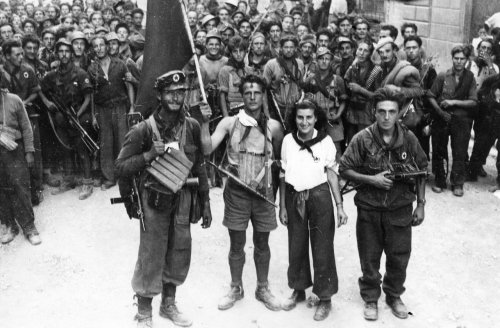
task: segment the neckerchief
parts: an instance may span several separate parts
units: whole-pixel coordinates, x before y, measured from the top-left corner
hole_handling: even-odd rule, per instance
[[[459,78],[459,81],[455,89],[454,95],[453,95],[452,99],[463,100],[468,98],[469,90],[472,83],[473,83],[474,77],[473,73],[466,69],[465,68]],[[455,71],[453,74],[456,75]]]
[[[300,146],[300,150],[307,150],[316,162],[317,158],[314,154],[311,147],[317,143],[321,142],[327,135],[324,129],[320,129],[316,137],[309,140],[304,141],[298,138],[298,132],[296,131],[292,132],[292,135],[296,143]]]
[[[423,64],[421,59],[418,55],[414,60],[409,60],[410,63],[416,68],[420,71],[422,67]]]
[[[223,55],[220,53],[216,54],[218,55],[212,56],[211,54],[207,52],[205,55],[207,59],[211,60],[212,61],[216,61],[222,58]]]
[[[179,109],[177,117],[173,120],[167,121],[160,116],[161,106],[159,106],[154,114],[156,120],[159,124],[159,128],[162,135],[166,141],[177,141],[178,139],[179,132],[185,120],[185,112],[183,109]]]
[[[300,81],[300,73],[297,60],[295,58],[291,58],[292,65],[293,67],[291,72],[290,69],[289,69],[285,59],[282,55],[281,55],[276,58],[278,63],[285,72],[285,76],[291,80],[298,85],[299,85]]]
[[[248,63],[249,67],[254,67],[252,68],[258,71],[262,70],[264,66],[268,61],[270,59],[266,56],[263,56],[261,61],[259,63],[255,63],[253,60],[254,56],[253,52],[250,52],[248,56]]]
[[[397,58],[395,57],[390,63],[386,64],[387,63],[382,63],[381,68],[382,66],[384,78],[385,79],[389,73],[393,70],[397,63]]]
[[[335,75],[330,67],[328,70],[329,71],[325,79],[321,79],[321,74],[318,73],[314,74],[314,79],[319,90],[327,99],[331,99],[333,97],[327,89],[335,77]]]
[[[246,74],[245,69],[245,65],[244,61],[240,62],[237,62],[233,57],[229,57],[228,62],[225,64],[234,68],[237,74],[240,78],[243,78]]]

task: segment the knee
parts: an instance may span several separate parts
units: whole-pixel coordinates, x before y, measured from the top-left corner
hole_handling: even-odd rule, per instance
[[[269,243],[268,244],[269,236],[269,232],[254,232],[253,240],[254,244],[255,251],[258,252],[265,253],[270,252]]]

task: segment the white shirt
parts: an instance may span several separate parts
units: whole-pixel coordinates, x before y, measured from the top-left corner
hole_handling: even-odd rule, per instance
[[[291,133],[284,137],[281,152],[281,164],[284,171],[285,181],[293,186],[298,192],[310,189],[327,182],[327,177],[326,168],[333,169],[338,175],[338,165],[335,160],[336,156],[336,149],[331,137],[327,136],[321,141],[315,144],[311,148],[314,156],[305,149],[301,150],[299,146],[294,139]],[[313,138],[317,136],[318,132],[314,129]]]

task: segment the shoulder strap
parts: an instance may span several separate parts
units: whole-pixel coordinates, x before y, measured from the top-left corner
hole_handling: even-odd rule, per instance
[[[161,140],[162,140],[162,138],[157,126],[156,122],[154,118],[154,115],[152,115],[146,120],[148,124],[152,129],[154,138],[152,139]]]
[[[228,150],[231,144],[231,140],[233,136],[238,122],[238,118],[236,117],[232,128],[228,138],[223,156],[221,158],[221,163],[218,165],[221,166],[223,162],[226,158],[227,156]]]

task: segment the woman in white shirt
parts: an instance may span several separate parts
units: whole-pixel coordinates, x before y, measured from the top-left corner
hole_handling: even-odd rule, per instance
[[[280,175],[280,222],[288,228],[289,242],[289,254],[288,285],[294,290],[291,296],[283,305],[283,310],[292,310],[298,302],[305,300],[305,289],[313,285],[312,292],[318,296],[320,300],[314,316],[317,321],[323,320],[328,316],[331,309],[331,297],[338,291],[338,282],[333,245],[335,226],[335,220],[332,199],[332,192],[337,206],[338,228],[347,222],[347,216],[343,209],[338,179],[338,166],[336,162],[336,149],[332,140],[326,132],[327,119],[325,113],[311,100],[306,98],[303,102],[298,103],[291,113],[289,121],[292,132],[284,137],[281,152],[281,166],[283,171]],[[311,276],[309,253],[309,235],[311,240],[312,256],[314,271],[314,280]]]

